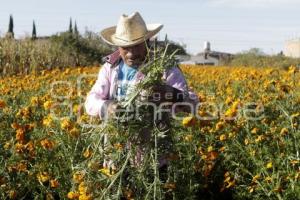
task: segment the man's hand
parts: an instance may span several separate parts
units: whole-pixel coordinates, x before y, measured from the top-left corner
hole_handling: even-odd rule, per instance
[[[148,98],[149,101],[155,103],[171,102],[173,103],[178,102],[182,102],[184,98],[184,93],[181,91],[175,88],[168,85],[156,85],[152,88],[152,92],[151,94]]]
[[[117,101],[112,101],[108,104],[107,111],[108,117],[110,118],[115,116],[117,108],[118,108],[118,104]]]

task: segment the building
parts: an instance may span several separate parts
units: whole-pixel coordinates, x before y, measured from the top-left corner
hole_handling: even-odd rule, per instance
[[[220,65],[222,61],[230,59],[234,56],[233,55],[229,53],[214,51],[211,50],[211,46],[209,42],[205,42],[204,45],[204,51],[193,56],[177,56],[178,61],[179,59],[180,64],[185,64],[204,65]]]
[[[300,58],[300,38],[297,39],[289,40],[285,42],[284,53],[285,56],[295,58]]]

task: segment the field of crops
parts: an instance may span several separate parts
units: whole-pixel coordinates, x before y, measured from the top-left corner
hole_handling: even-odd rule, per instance
[[[111,168],[103,167],[106,152],[101,148],[103,137],[99,119],[89,117],[84,111],[83,105],[86,95],[95,82],[99,68],[95,67],[70,68],[63,70],[43,71],[35,74],[5,77],[0,80],[0,199],[65,199],[126,199],[269,199],[300,199],[300,72],[295,66],[286,70],[264,67],[259,68],[243,67],[181,66],[191,87],[198,95],[201,104],[196,116],[186,116],[181,120],[174,120],[172,131],[174,152],[168,156],[169,164],[167,173],[158,175],[151,156],[143,166],[130,166],[130,153],[126,147],[126,131],[110,127],[105,130],[112,135],[109,148],[110,159],[117,160],[116,165]],[[155,155],[155,151],[148,154]]]

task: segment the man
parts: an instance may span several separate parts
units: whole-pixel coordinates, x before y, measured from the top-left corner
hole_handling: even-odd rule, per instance
[[[145,76],[139,71],[139,67],[144,63],[147,53],[147,43],[149,39],[161,30],[164,25],[158,24],[152,24],[146,25],[140,14],[136,12],[129,16],[123,15],[119,19],[117,26],[104,29],[101,33],[103,40],[109,44],[118,47],[118,50],[106,57],[106,62],[101,68],[96,82],[87,96],[85,103],[85,108],[87,113],[92,116],[98,116],[102,119],[109,117],[115,113],[119,101],[127,97],[128,93],[128,85],[135,85],[140,80]],[[163,77],[166,81],[167,87],[156,86],[156,92],[163,96],[170,90],[183,92],[182,93],[186,95],[180,101],[196,104],[198,100],[197,96],[193,92],[189,91],[186,81],[180,69],[176,66],[175,66],[164,73]],[[149,142],[151,136],[151,132],[146,126],[140,130],[140,141],[138,145],[140,153],[137,153],[134,163],[138,165],[141,161],[144,153],[144,148]],[[167,162],[166,156],[172,147],[170,135],[158,143],[166,150],[160,152],[162,156],[159,159],[160,166],[164,166]],[[160,120],[159,124],[166,124],[168,130],[168,120],[168,119]],[[110,167],[113,161],[111,160],[104,163],[104,167]]]
[[[106,57],[106,62],[100,70],[97,81],[87,96],[85,103],[85,108],[87,113],[92,116],[98,116],[102,119],[112,115],[115,111],[117,107],[117,102],[122,99],[126,98],[128,85],[135,84],[139,80],[141,80],[144,76],[139,70],[139,66],[144,62],[147,54],[147,41],[161,30],[163,26],[162,24],[146,24],[141,16],[137,11],[130,16],[122,15],[119,20],[117,26],[110,27],[105,29],[101,32],[101,36],[104,41],[111,45],[118,47],[118,50],[112,54]],[[196,95],[188,89],[187,83],[181,71],[178,67],[175,66],[164,73],[164,77],[169,88],[163,87],[157,87],[157,92],[163,96],[170,88],[172,88],[177,91],[181,91],[184,95],[184,97],[181,101],[192,103],[194,106],[198,100]]]

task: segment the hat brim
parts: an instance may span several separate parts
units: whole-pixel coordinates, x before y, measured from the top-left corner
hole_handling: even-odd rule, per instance
[[[147,24],[147,32],[144,37],[141,38],[133,41],[124,41],[119,39],[115,37],[116,27],[117,26],[110,27],[105,29],[101,31],[100,35],[103,40],[107,43],[114,46],[123,47],[128,47],[136,45],[141,43],[152,37],[160,31],[163,27],[163,25],[161,24]]]

